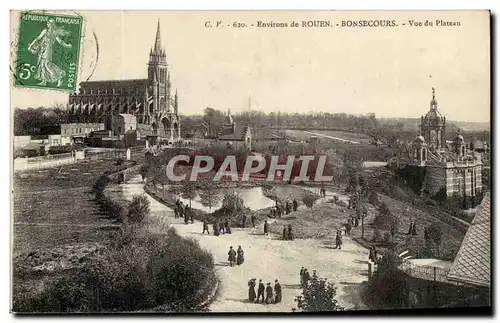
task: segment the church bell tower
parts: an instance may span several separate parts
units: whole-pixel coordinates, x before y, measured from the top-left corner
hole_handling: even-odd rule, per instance
[[[153,102],[152,103],[152,114],[156,115],[166,110],[170,99],[168,67],[165,50],[162,46],[160,28],[160,21],[158,20],[157,28],[154,46],[150,51],[149,57],[148,68],[149,91],[152,95]]]

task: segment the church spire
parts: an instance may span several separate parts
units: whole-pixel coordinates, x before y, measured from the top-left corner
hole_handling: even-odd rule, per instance
[[[155,40],[154,48],[153,52],[157,55],[161,55],[162,51],[161,35],[160,30],[160,21],[158,17],[158,19],[157,28]]]

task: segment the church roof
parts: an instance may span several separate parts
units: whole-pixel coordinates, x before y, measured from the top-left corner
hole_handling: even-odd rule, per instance
[[[486,193],[481,204],[478,208],[477,212],[467,232],[453,264],[447,279],[455,281],[479,286],[490,287],[491,271],[491,225],[490,218],[491,214],[490,197],[490,193]]]

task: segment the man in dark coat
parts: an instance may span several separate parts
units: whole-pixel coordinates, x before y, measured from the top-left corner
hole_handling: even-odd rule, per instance
[[[352,228],[350,222],[350,221],[345,225],[346,231],[346,235],[349,236],[350,236],[350,233]]]
[[[225,233],[230,234],[231,234],[231,230],[228,219],[226,217],[225,223],[224,221]]]
[[[194,222],[194,211],[193,213],[191,209],[190,212],[190,220],[192,225]]]
[[[221,222],[219,226],[219,230],[220,230],[222,234],[225,234],[225,226],[223,222]]]
[[[292,225],[290,224],[289,223],[287,232],[288,240],[294,240],[294,238],[292,230]]]
[[[251,218],[252,227],[255,228],[255,215],[253,214],[252,213]]]
[[[266,292],[266,298],[265,303],[268,304],[272,304],[273,302],[273,290],[270,283],[267,283]]]
[[[304,287],[307,287],[308,283],[310,279],[310,275],[307,269],[308,268],[304,269]]]
[[[246,215],[243,215],[242,222],[242,228],[245,228],[246,226],[246,222],[247,218]]]
[[[264,231],[264,235],[267,235],[268,233],[268,223],[266,219],[264,223],[264,229],[263,227]]]
[[[262,284],[262,279],[260,279],[258,289],[256,302],[259,302],[260,297],[262,296],[262,301],[263,303],[265,299],[264,298],[265,287],[263,283]]]
[[[335,238],[336,244],[335,249],[341,249],[342,242],[342,238],[341,235],[340,230],[338,230],[336,236],[336,240]]]
[[[412,234],[413,226],[414,226],[413,222],[410,222],[408,233],[408,235],[411,235]]]
[[[255,285],[256,287],[256,280],[255,278],[251,278],[248,283],[249,289],[249,301],[254,302],[256,298]]]
[[[186,211],[184,217],[184,224],[188,224],[189,222],[189,215]]]
[[[275,283],[275,288],[274,286],[275,294],[275,303],[280,303],[282,299],[282,289],[280,284],[276,278]]]
[[[232,246],[231,246],[229,251],[228,254],[228,259],[230,267],[233,267],[236,261],[236,253]]]
[[[177,204],[177,202],[174,208],[174,218],[178,218],[179,216],[179,206]]]
[[[213,229],[214,233],[215,236],[219,236],[220,235],[220,231],[218,222],[216,220],[213,225]]]
[[[209,233],[210,235],[208,225],[206,218],[205,220],[204,218],[203,223],[203,230],[202,234],[206,233],[204,232],[206,231],[208,235]]]
[[[293,211],[297,211],[298,207],[298,203],[296,199],[294,199],[293,202]]]
[[[283,233],[282,240],[288,240],[287,229],[285,224],[283,227]]]

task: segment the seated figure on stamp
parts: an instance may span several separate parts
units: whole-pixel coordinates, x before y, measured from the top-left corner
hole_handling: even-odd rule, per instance
[[[41,81],[38,85],[46,85],[48,81],[53,83],[57,82],[57,86],[60,87],[66,74],[65,71],[54,63],[52,58],[53,48],[55,41],[65,48],[72,48],[71,44],[59,38],[70,34],[69,32],[56,26],[54,19],[49,19],[47,23],[47,27],[41,31],[41,33],[29,44],[28,49],[32,54],[37,55],[37,64],[35,78]]]

